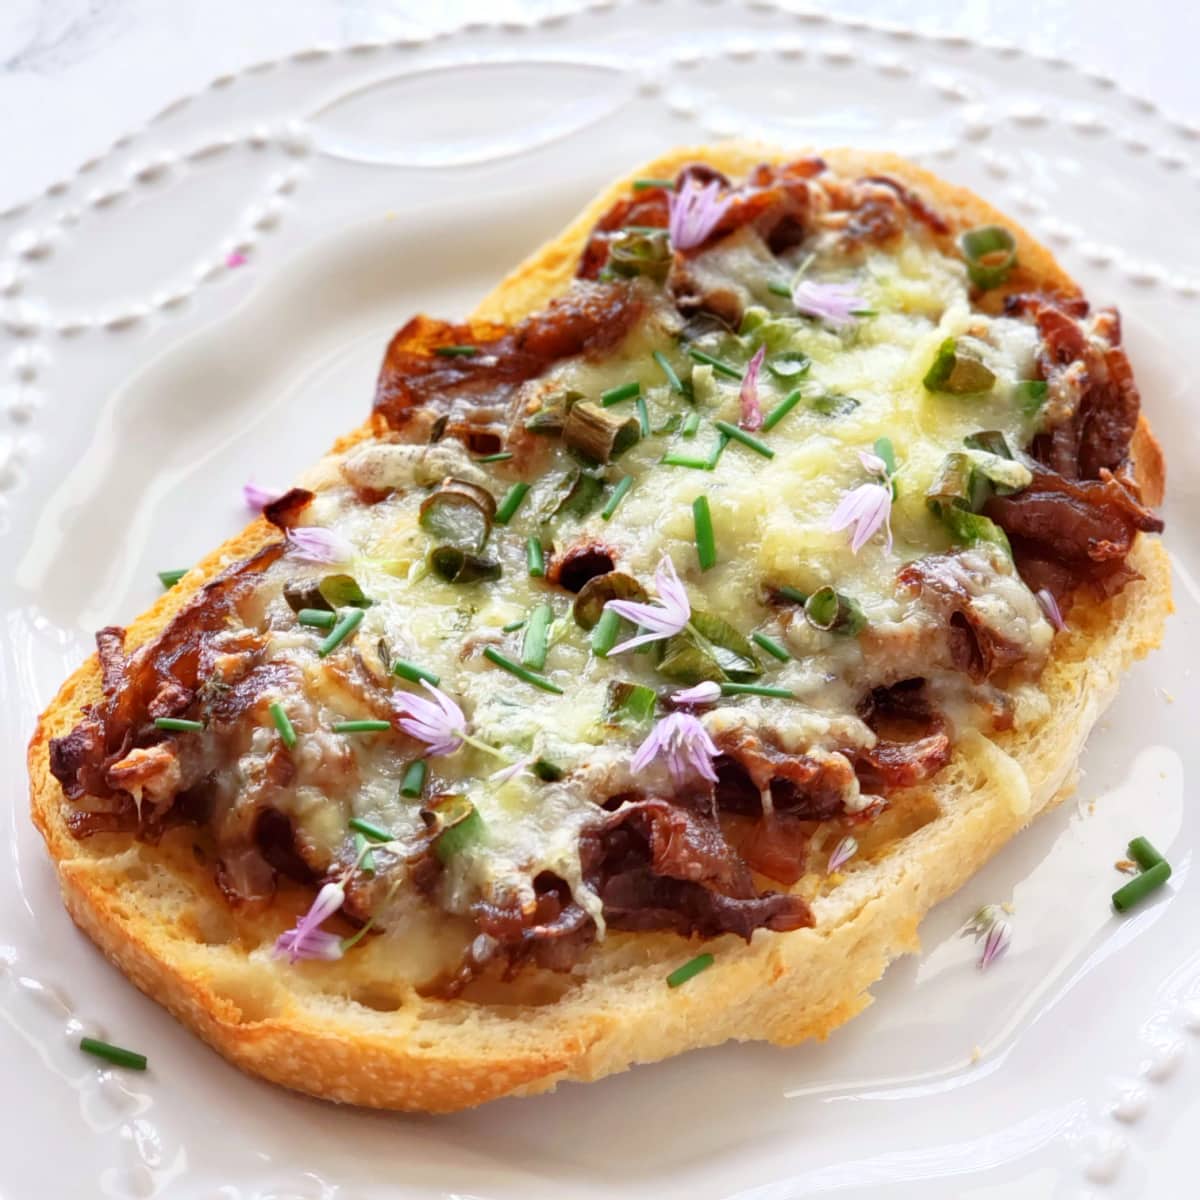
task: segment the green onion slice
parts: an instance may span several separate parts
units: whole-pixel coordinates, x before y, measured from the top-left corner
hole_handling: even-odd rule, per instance
[[[323,658],[328,656],[348,638],[361,622],[364,616],[364,610],[360,608],[354,608],[348,610],[341,615],[333,628],[327,636],[318,646],[317,650],[319,657]]]
[[[161,730],[175,732],[199,732],[204,730],[205,726],[201,721],[187,719],[166,717],[159,717],[154,720],[155,727]]]
[[[422,760],[416,760],[409,765],[404,774],[400,789],[400,793],[402,797],[411,799],[420,797],[424,789],[427,772],[427,764]]]
[[[866,626],[866,619],[859,605],[852,598],[836,591],[832,586],[826,585],[809,595],[804,606],[806,619],[815,629],[854,637]]]
[[[538,674],[515,662],[491,646],[485,646],[484,651],[484,656],[495,665],[515,676],[515,677],[544,691],[556,694],[562,694],[563,689],[546,677]]]
[[[664,281],[668,275],[672,259],[672,252],[665,228],[645,226],[631,226],[623,229],[609,240],[609,257],[606,269],[611,275],[626,278],[646,277],[660,283]]]
[[[1129,857],[1136,861],[1141,868],[1147,870],[1166,860],[1162,854],[1144,837],[1136,837],[1129,843],[1128,850]]]
[[[648,433],[648,427],[642,424],[641,417],[645,410],[645,399],[637,396],[638,417],[623,417],[589,401],[580,401],[572,407],[566,419],[562,435],[564,442],[596,463],[606,463],[618,457]]]
[[[931,392],[955,395],[970,395],[988,392],[993,386],[997,377],[976,355],[961,347],[954,337],[943,340],[934,361],[923,379],[924,387]]]
[[[692,959],[668,975],[666,981],[669,988],[677,988],[713,965],[715,961],[714,956],[710,953],[703,953]]]
[[[145,1055],[87,1036],[80,1038],[79,1046],[82,1051],[105,1060],[114,1065],[136,1070],[146,1070],[148,1061]]]
[[[521,662],[525,666],[539,671],[544,668],[548,649],[548,632],[554,617],[552,606],[546,602],[536,606],[530,614],[527,623],[522,644]]]
[[[706,495],[700,495],[693,502],[694,527],[699,565],[702,571],[707,571],[717,564],[717,554],[710,507]]]
[[[460,794],[445,794],[436,797],[422,809],[422,815],[430,827],[438,831],[433,840],[433,850],[441,862],[446,862],[483,836],[484,826],[481,816],[468,798]]]
[[[297,620],[301,625],[325,629],[332,628],[336,621],[336,614],[331,611],[320,609],[306,609],[300,610],[297,614]]]
[[[1031,419],[1035,418],[1040,414],[1048,395],[1048,385],[1046,381],[1040,380],[1028,380],[1017,383],[1015,391],[1015,396],[1020,410],[1025,417]]]
[[[601,518],[606,521],[611,520],[621,502],[633,486],[634,480],[633,476],[624,476],[617,483],[601,511]]]
[[[169,589],[179,582],[188,572],[189,568],[181,568],[156,572],[164,589]]]
[[[603,716],[608,723],[641,727],[647,724],[653,716],[657,700],[655,691],[648,687],[623,681],[610,680],[607,687]]]
[[[967,264],[969,277],[975,286],[984,290],[992,288],[1004,283],[1017,260],[1017,246],[1013,234],[1003,226],[989,225],[965,231],[960,239],[960,247]]]
[[[621,618],[617,612],[605,609],[601,614],[591,632],[590,644],[593,652],[597,657],[605,658],[616,643],[620,628]]]
[[[501,563],[466,552],[454,545],[435,546],[429,553],[429,564],[434,573],[445,582],[459,584],[494,581],[502,577]]]
[[[494,497],[486,489],[468,481],[450,477],[445,480],[422,502],[419,512],[419,524],[441,544],[449,545],[470,553],[479,553],[487,542],[494,521],[501,524]]]
[[[1165,861],[1159,861],[1142,872],[1112,894],[1112,904],[1115,910],[1120,913],[1126,912],[1166,883],[1171,874],[1171,866]]]
[[[807,374],[811,366],[811,360],[809,356],[799,351],[783,351],[769,357],[765,363],[767,369],[776,379],[786,382],[799,378]]]
[[[293,725],[281,703],[277,701],[269,704],[269,712],[284,744],[289,749],[294,747],[297,742],[297,736]]]

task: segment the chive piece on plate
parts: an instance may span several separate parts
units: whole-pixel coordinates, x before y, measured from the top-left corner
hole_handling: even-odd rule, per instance
[[[332,627],[336,621],[336,615],[331,611],[319,609],[303,608],[297,614],[297,620],[301,625],[327,629]]]
[[[79,1046],[82,1051],[105,1060],[114,1065],[136,1070],[145,1070],[147,1066],[147,1059],[145,1055],[87,1036],[80,1038]]]
[[[523,482],[517,482],[512,485],[501,501],[494,516],[494,523],[500,525],[506,525],[516,513],[530,489],[530,484]]]
[[[357,627],[363,619],[365,610],[358,608],[353,608],[346,611],[339,619],[328,635],[319,645],[317,650],[319,657],[324,658],[334,651]]]
[[[440,675],[407,660],[397,659],[392,666],[393,674],[414,683],[425,681],[436,687],[440,682]]]
[[[276,701],[270,704],[269,709],[270,714],[284,744],[289,749],[294,747],[297,742],[297,735],[290,719],[280,702]]]
[[[420,797],[424,788],[427,771],[427,764],[422,760],[416,760],[408,766],[402,780],[400,791],[401,796],[410,799]]]
[[[1144,837],[1136,837],[1128,844],[1128,854],[1130,858],[1137,862],[1140,867],[1147,870],[1165,860],[1164,856]]]
[[[613,491],[601,511],[601,518],[607,521],[611,519],[617,508],[633,486],[634,480],[632,476],[624,476],[615,486]]]
[[[727,696],[738,695],[753,695],[783,699],[794,699],[793,693],[785,688],[746,683],[727,682],[720,684],[722,694]]]
[[[529,616],[522,645],[521,661],[524,666],[540,671],[544,668],[548,649],[548,634],[550,625],[553,619],[553,610],[547,602],[536,606]]]
[[[188,719],[165,717],[159,717],[154,720],[155,727],[161,730],[176,732],[199,732],[204,730],[205,726],[203,722]]]
[[[803,394],[802,389],[795,389],[790,393],[765,416],[762,426],[762,432],[768,432],[786,416],[802,400]]]
[[[164,589],[168,589],[172,587],[182,579],[188,572],[189,568],[183,568],[179,569],[167,570],[157,572],[158,577]]]
[[[737,426],[725,421],[718,420],[714,422],[715,427],[728,437],[739,442],[763,456],[769,459],[775,457],[775,451],[758,438]]]
[[[1150,894],[1166,883],[1171,874],[1171,866],[1165,861],[1160,861],[1142,872],[1112,894],[1112,905],[1117,912],[1124,913],[1139,903]]]
[[[687,395],[686,390],[679,377],[662,351],[655,351],[652,356],[663,372],[671,389],[680,395]]]
[[[695,361],[712,367],[715,372],[729,378],[741,381],[744,373],[731,365],[699,349],[689,347],[687,353]]]
[[[609,609],[604,609],[591,632],[590,640],[592,651],[597,657],[605,658],[615,644],[619,631],[621,618],[617,612]]]
[[[672,988],[679,987],[700,973],[712,966],[715,960],[711,953],[703,953],[692,959],[668,975],[666,981],[668,986]]]
[[[752,639],[764,650],[780,661],[788,661],[791,656],[787,650],[778,642],[767,635],[759,632],[752,632]]]
[[[545,562],[543,548],[539,537],[535,535],[530,535],[527,540],[527,563],[529,576],[537,578],[545,577]]]
[[[476,356],[479,352],[478,347],[473,345],[462,344],[458,345],[450,345],[435,348],[435,354],[444,357],[471,357]]]
[[[716,564],[717,556],[710,507],[706,496],[700,494],[693,503],[693,508],[695,535],[699,564],[702,571],[707,571]]]
[[[551,680],[528,669],[510,659],[490,645],[484,648],[484,656],[495,665],[507,671],[519,679],[545,691],[557,694],[562,694],[562,689]]]
[[[637,381],[632,381],[603,391],[600,396],[600,402],[603,407],[608,407],[628,399],[639,396],[641,391],[641,384]]]
[[[360,719],[333,723],[332,728],[333,732],[347,734],[381,732],[391,729],[390,722],[380,719]]]
[[[360,833],[370,841],[380,843],[394,841],[394,836],[390,831],[360,817],[352,817],[348,822],[348,826],[352,831]]]

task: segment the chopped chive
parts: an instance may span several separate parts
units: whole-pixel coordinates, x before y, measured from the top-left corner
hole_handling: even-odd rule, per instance
[[[520,629],[525,625],[527,618],[523,616],[519,619],[509,623],[501,627],[502,632],[513,632]]]
[[[619,631],[621,618],[618,613],[612,610],[605,609],[591,631],[590,642],[593,653],[598,657],[605,658],[615,644]]]
[[[281,703],[277,701],[269,704],[269,712],[284,744],[289,749],[295,747],[297,740],[297,736],[293,725]]]
[[[355,852],[355,860],[364,874],[373,875],[376,869],[376,865],[373,853],[368,849],[369,844],[365,836],[359,832],[355,832],[354,838]]]
[[[529,616],[522,644],[521,662],[524,666],[539,670],[544,669],[548,646],[548,631],[554,615],[551,606],[546,602],[535,607]]]
[[[632,184],[632,190],[637,191],[648,190],[654,188],[661,188],[667,190],[674,190],[674,180],[655,178],[640,178],[634,180]]]
[[[519,679],[545,691],[557,694],[562,694],[562,689],[551,680],[528,669],[508,658],[491,646],[485,646],[484,655],[489,661],[507,671]]]
[[[752,639],[764,650],[780,661],[788,661],[791,657],[789,652],[781,644],[765,634],[756,631],[751,634]]]
[[[196,732],[203,731],[205,727],[204,722],[180,718],[160,717],[154,720],[155,727],[165,731],[188,732]]]
[[[600,396],[601,405],[607,407],[640,395],[642,385],[637,381],[631,381],[602,392]]]
[[[706,571],[716,564],[717,558],[710,507],[706,495],[699,495],[693,503],[695,538],[699,563],[702,571]]]
[[[645,398],[640,395],[636,399],[635,404],[639,425],[640,433],[643,438],[648,437],[650,433],[650,424],[647,404]]]
[[[444,357],[473,357],[479,353],[478,348],[473,345],[461,344],[459,345],[450,345],[435,348],[435,354]]]
[[[1141,868],[1147,870],[1166,860],[1145,837],[1136,837],[1129,843],[1128,850],[1129,857],[1136,861]]]
[[[345,612],[339,619],[328,635],[319,645],[317,650],[319,657],[324,658],[334,651],[357,627],[362,621],[365,610],[358,608],[352,608]]]
[[[659,460],[661,465],[669,465],[701,470],[712,470],[710,460],[696,456],[684,455],[672,452],[668,452]]]
[[[188,572],[189,568],[182,568],[156,572],[164,589],[169,589],[179,582]]]
[[[305,608],[298,611],[297,620],[302,625],[320,628],[331,628],[336,622],[336,615],[331,611],[319,609]]]
[[[687,353],[693,360],[712,367],[714,371],[729,378],[741,381],[744,373],[731,365],[699,349],[689,347]]]
[[[731,683],[720,683],[722,695],[754,695],[784,699],[793,699],[794,695],[791,691],[785,688],[746,683]]]
[[[359,817],[353,817],[348,820],[348,825],[351,830],[361,834],[370,841],[380,843],[394,841],[394,835],[388,830],[376,825],[371,822]]]
[[[80,1039],[79,1046],[82,1051],[108,1061],[114,1065],[136,1070],[145,1070],[147,1066],[147,1059],[145,1055],[116,1046],[100,1040],[85,1036]]]
[[[788,284],[777,281],[770,281],[767,285],[767,290],[772,294],[790,299],[792,298],[792,289]]]
[[[741,443],[766,458],[771,458],[775,457],[775,451],[758,438],[737,426],[725,421],[719,420],[714,422],[715,427],[728,437]]]
[[[629,224],[622,226],[622,232],[637,234],[646,237],[653,237],[661,235],[666,235],[668,231],[667,227],[661,226],[638,224]]]
[[[1123,913],[1135,906],[1165,883],[1171,875],[1171,866],[1165,861],[1161,860],[1144,871],[1112,894],[1112,905],[1117,912]]]
[[[530,489],[530,484],[523,482],[517,482],[512,485],[501,501],[494,516],[494,523],[500,525],[507,525],[519,508]]]
[[[607,521],[611,519],[617,508],[633,486],[633,476],[624,476],[615,486],[601,512],[602,519]]]
[[[795,389],[774,407],[764,418],[762,426],[762,432],[768,432],[786,416],[799,402],[803,396],[802,389]]]
[[[775,590],[780,597],[802,606],[807,604],[809,595],[790,585],[782,585]]]
[[[668,986],[672,988],[679,987],[700,973],[712,966],[715,960],[711,953],[704,953],[697,956],[668,975],[666,981]]]
[[[436,687],[440,682],[440,676],[433,672],[409,661],[398,658],[392,665],[392,673],[410,682],[417,683],[425,681]]]
[[[333,723],[332,730],[337,733],[348,734],[374,732],[382,732],[391,729],[390,722],[380,719],[360,719]]]
[[[502,451],[478,457],[473,460],[477,463],[484,464],[496,463],[509,460],[514,457],[514,453],[510,451]]]
[[[541,543],[540,538],[535,535],[530,535],[527,540],[527,563],[529,576],[540,578],[545,576],[545,564],[544,553]]]
[[[671,389],[681,395],[687,395],[686,390],[679,377],[662,351],[655,351],[652,356],[663,372]]]
[[[682,427],[681,433],[684,438],[689,438],[694,437],[699,428],[701,419],[699,412],[693,411],[687,415]]]
[[[407,798],[417,798],[421,796],[425,783],[427,771],[427,764],[422,760],[417,760],[410,764],[406,770],[401,784],[400,791],[401,796]]]
[[[720,432],[716,444],[710,454],[706,464],[707,469],[714,470],[716,467],[730,440],[730,438],[724,432]]]

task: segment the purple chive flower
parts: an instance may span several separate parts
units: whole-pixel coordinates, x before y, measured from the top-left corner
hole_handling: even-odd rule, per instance
[[[349,562],[354,556],[353,548],[347,540],[330,529],[314,526],[290,529],[288,533],[289,553],[294,557],[307,562],[324,565]]]
[[[649,631],[615,646],[610,652],[610,657],[647,643],[672,637],[682,631],[691,617],[690,603],[685,589],[678,577],[670,559],[665,555],[655,573],[655,584],[658,597],[656,602],[647,603],[621,600],[609,600],[604,607]]]
[[[321,925],[341,908],[345,900],[345,891],[342,883],[326,883],[320,890],[308,912],[300,918],[295,927],[281,934],[274,944],[273,955],[277,957],[287,956],[291,963],[304,959],[336,960],[342,956],[342,939],[336,935],[320,929]]]
[[[671,699],[674,703],[682,705],[700,705],[712,703],[721,697],[720,685],[712,681],[704,681],[689,688],[677,691],[671,695]]]
[[[692,249],[702,244],[709,236],[728,208],[731,199],[718,197],[719,185],[715,180],[703,187],[690,175],[685,181],[683,187],[669,194],[669,237],[674,249],[682,251]]]
[[[741,428],[752,432],[760,429],[763,422],[763,414],[758,395],[758,377],[765,355],[765,346],[761,346],[751,359],[744,375],[740,391],[741,416],[739,422]]]
[[[874,481],[860,485],[845,494],[837,506],[830,520],[830,529],[835,533],[853,526],[850,549],[856,555],[881,527],[886,528],[886,549],[890,554],[893,544],[890,517],[893,495],[891,478],[884,460],[874,453],[859,451],[859,457],[864,469],[877,477]]]
[[[498,783],[504,783],[516,777],[527,770],[534,761],[534,755],[528,755],[509,765],[494,772],[489,776],[489,780]]]
[[[865,308],[865,302],[851,285],[830,282],[824,283],[802,278],[793,285],[792,294],[793,304],[799,312],[823,321],[833,329],[838,330],[854,324],[860,311]]]
[[[645,771],[656,758],[663,758],[674,783],[679,786],[695,774],[711,782],[717,782],[717,775],[713,765],[718,749],[699,720],[690,714],[672,713],[658,722],[634,755],[631,765],[635,772]]]
[[[1048,620],[1056,631],[1062,631],[1066,629],[1066,623],[1056,598],[1049,589],[1043,588],[1038,590],[1035,594]]]
[[[1011,929],[1004,917],[1004,910],[998,905],[986,905],[978,910],[962,930],[962,936],[972,935],[977,942],[982,938],[984,942],[983,950],[977,966],[983,971],[1006,951],[1011,940]]]
[[[240,252],[234,251],[229,254],[225,260],[227,268],[235,269],[246,264],[248,260],[246,256]]]
[[[248,508],[256,512],[262,512],[265,506],[280,498],[284,494],[281,490],[263,488],[251,482],[245,484],[242,489],[243,497]]]
[[[421,685],[429,691],[433,699],[427,700],[416,694],[397,695],[396,701],[401,729],[412,737],[426,744],[429,754],[434,757],[448,755],[458,750],[465,741],[466,719],[462,710],[453,700],[438,688],[423,680]]]
[[[858,850],[857,840],[851,836],[846,836],[841,839],[831,854],[826,869],[828,874],[834,873],[854,856]]]

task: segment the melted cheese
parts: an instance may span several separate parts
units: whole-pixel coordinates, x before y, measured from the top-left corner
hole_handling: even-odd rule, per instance
[[[597,801],[633,787],[670,789],[658,766],[634,780],[628,761],[645,732],[606,725],[603,706],[609,681],[628,680],[663,689],[652,654],[597,658],[571,616],[572,597],[526,573],[526,537],[538,533],[557,551],[585,540],[609,546],[620,569],[648,583],[664,555],[673,560],[695,607],[720,615],[745,634],[757,629],[788,644],[795,658],[783,664],[765,656],[762,682],[792,689],[796,702],[749,696],[727,700],[704,717],[712,732],[759,727],[787,752],[872,745],[874,736],[854,712],[868,687],[890,679],[886,664],[941,619],[895,589],[901,564],[948,549],[951,541],[923,498],[947,454],[980,429],[1000,430],[1015,448],[1032,435],[1013,390],[1031,371],[1037,333],[1026,322],[984,316],[971,308],[963,265],[916,240],[862,258],[851,268],[821,243],[797,249],[785,269],[816,250],[813,277],[851,282],[876,314],[840,334],[790,313],[790,304],[762,287],[762,253],[735,237],[698,257],[697,277],[736,284],[773,351],[796,350],[812,358],[803,401],[764,437],[776,454],[770,461],[734,441],[711,472],[661,465],[665,450],[707,456],[717,436],[712,419],[739,420],[739,383],[690,362],[679,350],[677,313],[665,303],[604,362],[567,361],[527,388],[531,394],[568,387],[589,397],[635,379],[641,384],[653,430],[691,407],[670,388],[652,353],[660,350],[692,384],[704,425],[692,440],[676,432],[645,437],[606,470],[610,482],[631,474],[635,483],[614,516],[545,520],[572,460],[557,443],[512,523],[494,529],[486,551],[504,570],[497,582],[464,586],[440,581],[425,565],[431,541],[417,519],[429,486],[450,475],[486,486],[499,498],[514,477],[506,466],[481,468],[458,443],[418,446],[368,442],[337,463],[341,480],[318,494],[305,519],[334,529],[356,549],[350,570],[373,602],[350,644],[323,661],[314,654],[320,633],[298,626],[282,597],[283,582],[330,572],[288,561],[272,569],[264,585],[272,657],[294,663],[303,697],[287,696],[303,737],[296,753],[319,758],[330,749],[315,733],[338,720],[373,714],[345,678],[352,662],[377,690],[410,686],[387,676],[387,661],[404,657],[434,672],[468,715],[471,731],[511,760],[533,755],[565,770],[564,781],[546,785],[527,773],[500,784],[488,777],[501,763],[475,748],[431,761],[431,790],[465,793],[483,818],[484,837],[451,859],[443,881],[445,907],[464,914],[483,891],[530,897],[534,875],[547,868],[565,880],[599,923],[601,906],[580,878],[579,836],[597,817]],[[420,805],[398,795],[405,765],[421,748],[388,734],[345,738],[351,765],[322,780],[316,763],[303,766],[287,804],[304,835],[333,854],[346,845],[346,819],[355,814],[390,828],[401,843],[421,834]],[[868,480],[857,456],[883,435],[891,439],[899,465],[891,552],[879,536],[854,555],[847,534],[830,531],[830,516],[844,492]],[[977,553],[977,604],[1033,657],[1044,653],[1051,633],[1033,598],[1001,554]],[[828,583],[857,600],[870,622],[871,637],[837,637],[763,605],[764,588],[785,583],[808,593]],[[519,660],[522,634],[501,631],[540,602],[550,602],[557,618],[544,672],[564,693],[549,695],[498,670],[479,651],[490,644]],[[997,379],[988,395],[965,397],[930,393],[921,382],[943,339],[968,337]],[[719,556],[714,569],[698,570],[691,503],[703,493],[709,499]],[[796,386],[762,371],[758,387],[767,412]],[[811,400],[828,392],[858,401],[841,415],[826,415]],[[699,343],[742,366],[747,352],[724,336]],[[394,490],[388,498],[370,506],[358,502],[352,485]]]

